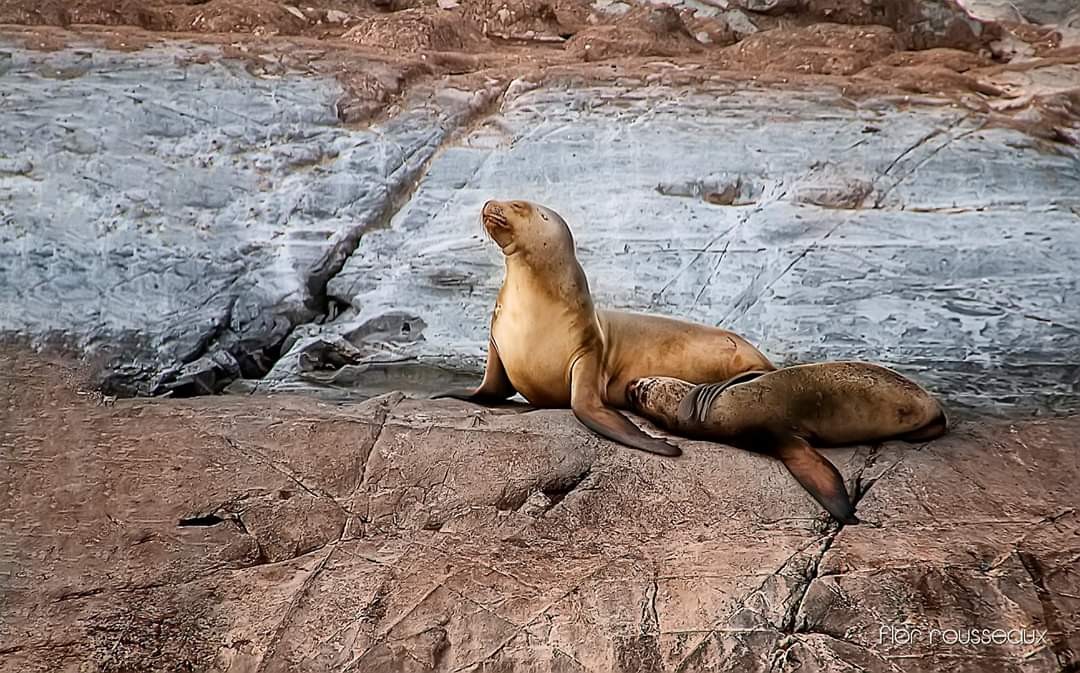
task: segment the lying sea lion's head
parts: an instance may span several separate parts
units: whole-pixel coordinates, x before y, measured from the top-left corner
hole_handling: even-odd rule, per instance
[[[484,204],[482,211],[482,220],[486,232],[497,243],[504,254],[509,256],[521,251],[538,252],[554,252],[565,249],[568,245],[573,249],[573,239],[568,226],[560,215],[547,207],[523,200],[505,201],[490,200]]]

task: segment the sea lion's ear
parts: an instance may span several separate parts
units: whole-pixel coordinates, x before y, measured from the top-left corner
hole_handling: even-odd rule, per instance
[[[676,420],[681,425],[699,424],[704,416],[702,405],[702,396],[706,393],[713,384],[700,384],[695,386],[683,397],[678,406],[676,413]],[[704,395],[710,402],[713,396]]]
[[[770,436],[771,446],[758,448],[778,457],[789,471],[799,482],[835,519],[845,524],[859,524],[859,519],[855,516],[853,507],[839,471],[823,456],[802,438],[790,434]]]

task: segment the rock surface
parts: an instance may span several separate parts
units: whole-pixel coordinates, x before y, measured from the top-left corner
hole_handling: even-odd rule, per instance
[[[97,403],[63,363],[7,349],[0,364],[11,376],[0,380],[0,507],[0,670],[7,671],[657,671],[1072,671],[1080,651],[1080,538],[1075,451],[1078,418],[959,424],[948,437],[924,446],[900,444],[828,452],[857,496],[863,525],[835,528],[774,460],[721,446],[686,441],[681,459],[662,459],[615,446],[586,432],[566,411],[481,410],[459,402],[417,402],[393,394],[362,403],[331,404],[288,395]],[[1022,630],[1028,644],[975,645],[946,634],[973,629]]]
[[[667,313],[742,331],[779,362],[864,357],[900,366],[958,403],[985,408],[1066,408],[1078,398],[1077,276],[1070,261],[1080,256],[1078,152],[1000,125],[997,112],[954,107],[933,99],[848,99],[839,90],[780,91],[744,84],[653,85],[635,78],[608,85],[516,82],[468,91],[436,86],[411,92],[396,114],[366,129],[342,124],[334,112],[343,90],[333,79],[306,76],[266,61],[214,60],[208,47],[174,44],[129,54],[77,48],[42,54],[13,48],[2,95],[0,238],[0,330],[69,343],[109,359],[107,388],[122,392],[192,394],[217,391],[241,376],[237,389],[318,389],[326,394],[369,396],[396,389],[426,392],[475,378],[481,370],[487,317],[502,272],[498,253],[481,236],[476,214],[487,197],[528,198],[550,205],[568,217],[599,304]],[[1067,70],[1051,90],[1067,90]]]
[[[568,219],[596,301],[605,306],[659,312],[735,329],[780,362],[862,358],[886,362],[916,375],[958,403],[985,407],[1062,405],[1074,402],[1080,389],[1070,354],[1080,354],[1078,279],[1068,260],[1080,258],[1080,196],[1069,186],[1080,183],[1080,153],[1053,151],[1012,130],[986,128],[986,117],[948,107],[882,102],[845,106],[840,95],[723,88],[717,90],[615,87],[563,89],[547,87],[508,97],[497,115],[433,161],[414,195],[384,230],[372,231],[327,286],[328,295],[350,308],[335,320],[303,332],[340,337],[358,347],[356,370],[337,370],[333,380],[352,389],[384,383],[371,375],[372,362],[403,363],[409,374],[390,375],[397,385],[424,390],[414,374],[428,364],[436,386],[444,370],[482,369],[489,315],[503,272],[500,253],[482,234],[477,214],[487,198],[523,198],[550,205]],[[261,386],[292,388],[305,371],[294,362],[304,343],[282,358]]]
[[[413,51],[394,62],[354,54],[354,40],[283,43],[238,42],[216,48],[175,41],[121,54],[80,36],[63,36],[64,50],[29,51],[40,31],[6,39],[0,54],[0,122],[9,132],[0,137],[0,287],[0,332],[75,346],[107,362],[105,389],[126,394],[194,394],[259,387],[367,397],[398,388],[422,392],[470,380],[479,373],[487,311],[500,275],[498,255],[477,236],[476,211],[488,196],[533,198],[554,206],[572,221],[598,300],[609,305],[666,312],[742,330],[779,361],[860,357],[903,366],[957,403],[988,409],[1069,407],[1077,398],[1076,352],[1076,245],[1077,119],[1080,115],[1080,54],[993,66],[986,45],[910,52],[912,31],[972,19],[954,3],[934,0],[886,11],[885,5],[750,3],[759,21],[798,10],[839,22],[761,30],[729,47],[690,48],[692,20],[683,11],[636,8],[594,29],[651,35],[631,51],[585,68],[568,66],[589,31],[580,31],[561,48],[505,53],[491,41],[484,56]],[[585,20],[576,4],[539,8],[526,2],[521,8],[469,7],[473,25],[501,16],[501,28],[536,35]],[[234,11],[272,22],[257,0],[214,2],[187,12],[223,17]],[[314,26],[341,7],[283,11]],[[144,34],[116,32],[105,39],[128,50],[152,40]],[[709,75],[717,67],[762,74],[767,83]],[[391,32],[412,9],[368,16]],[[396,102],[369,128],[352,124],[395,98]],[[466,76],[411,85],[422,73],[466,72]],[[363,25],[335,16],[342,35],[368,34]],[[882,90],[936,92],[948,97],[883,97]],[[521,64],[559,65],[559,74],[540,74]],[[90,21],[93,0],[67,9]],[[679,64],[643,60],[663,52]],[[114,23],[132,22],[125,4]]]
[[[0,1],[0,21],[43,25],[0,29],[0,519],[0,672],[13,671],[650,671],[1074,671],[1080,669],[1080,540],[1076,496],[1080,337],[1076,261],[1080,256],[1080,57],[1063,3],[1002,3],[863,0],[645,3],[578,0],[389,1],[147,0]],[[952,435],[923,447],[898,444],[827,451],[847,480],[865,525],[837,528],[774,460],[718,445],[681,441],[686,455],[669,461],[615,446],[584,430],[568,412],[412,400],[398,391],[422,392],[479,379],[488,313],[502,274],[499,253],[479,235],[478,207],[487,197],[538,199],[567,215],[599,304],[674,314],[741,330],[779,362],[862,357],[898,366],[943,396],[954,418]],[[103,396],[104,392],[188,395],[227,390],[256,394],[146,401]],[[1000,629],[1027,642],[972,643],[970,630]],[[52,355],[51,344],[86,356],[80,367]]]
[[[444,139],[486,103],[488,93],[447,90],[412,99],[408,110],[375,127],[360,131],[341,124],[335,107],[343,92],[336,80],[283,72],[280,64],[258,60],[266,69],[236,60],[222,60],[216,49],[176,44],[132,54],[76,49],[44,54],[15,49],[0,91],[0,116],[5,131],[0,141],[0,281],[0,329],[45,338],[56,335],[86,350],[101,349],[114,357],[107,387],[125,392],[194,394],[217,391],[236,376],[258,377],[266,373],[293,327],[326,314],[325,284],[356,245],[363,231],[382,223]]]
[[[1074,17],[1078,17],[1076,4],[1065,0],[1018,0],[1014,2],[1006,2],[999,0],[961,0],[961,4],[975,16],[991,20],[1022,21],[1038,24],[1061,24]]]

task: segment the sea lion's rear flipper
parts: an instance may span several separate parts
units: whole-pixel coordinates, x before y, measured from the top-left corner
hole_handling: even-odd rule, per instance
[[[839,471],[823,456],[807,442],[803,439],[794,435],[781,435],[776,438],[772,451],[783,463],[788,470],[805,489],[837,520],[846,524],[855,524],[859,523]]]
[[[453,398],[483,404],[488,404],[501,402],[514,395],[516,391],[509,379],[501,362],[496,345],[493,340],[489,340],[489,348],[484,375],[480,386],[476,388],[463,388],[444,391],[435,395],[430,399]]]
[[[663,440],[649,436],[619,412],[606,406],[601,394],[600,373],[596,355],[583,355],[573,365],[571,371],[571,406],[574,414],[586,427],[603,436],[627,446],[655,454],[672,457],[681,455],[681,449]]]

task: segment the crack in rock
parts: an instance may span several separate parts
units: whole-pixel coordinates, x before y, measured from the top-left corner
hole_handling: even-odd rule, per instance
[[[1062,627],[1060,610],[1053,600],[1053,595],[1047,588],[1045,582],[1045,572],[1039,559],[1033,553],[1017,550],[1017,555],[1025,571],[1031,579],[1043,613],[1043,624],[1047,630],[1047,639],[1050,648],[1062,669],[1066,670],[1080,666],[1080,660],[1076,660],[1076,654],[1070,647],[1067,639],[1069,631]]]
[[[820,548],[812,560],[799,589],[796,592],[797,598],[787,610],[782,621],[781,632],[789,636],[799,633],[810,633],[809,618],[802,612],[806,598],[813,583],[819,579],[821,563],[838,536],[847,526],[842,522],[833,522],[833,527],[823,541]],[[855,485],[852,501],[853,508],[857,508],[858,504],[878,481],[902,459],[900,459],[883,474],[863,484],[862,479],[864,473],[875,466],[879,454],[880,446],[874,445],[862,465],[857,472],[853,481]]]

